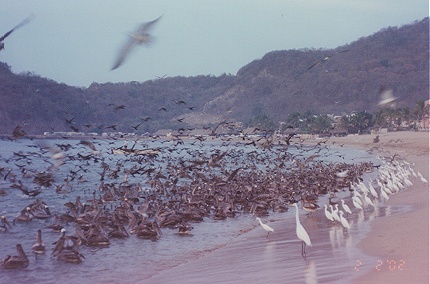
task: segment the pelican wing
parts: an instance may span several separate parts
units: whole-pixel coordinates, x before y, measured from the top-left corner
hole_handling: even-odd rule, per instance
[[[124,62],[129,53],[131,52],[136,43],[133,37],[129,37],[129,38],[125,44],[124,44],[119,53],[111,70],[113,70],[121,66]]]
[[[1,37],[0,38],[0,42],[1,42],[15,30],[29,23],[34,17],[34,15],[31,15],[25,19],[9,31]]]
[[[139,35],[141,35],[145,34],[153,27],[155,23],[159,21],[159,19],[163,16],[159,16],[158,18],[152,21],[143,23],[139,26],[135,33]]]

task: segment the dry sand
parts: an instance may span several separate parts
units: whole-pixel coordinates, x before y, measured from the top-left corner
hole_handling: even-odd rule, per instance
[[[375,263],[375,269],[370,273],[356,279],[353,283],[429,283],[429,184],[415,183],[412,187],[391,196],[387,203],[393,205],[408,205],[412,207],[412,211],[397,215],[374,220],[371,224],[371,231],[358,246],[366,254],[378,257],[384,264],[384,266],[376,267],[379,263]],[[397,132],[392,133],[379,134],[380,142],[373,143],[376,134],[370,135],[350,136],[342,138],[330,138],[329,141],[344,144],[345,147],[352,147],[372,150],[384,156],[399,155],[414,165],[414,169],[422,174],[429,181],[429,132]],[[386,261],[392,261],[390,266]]]

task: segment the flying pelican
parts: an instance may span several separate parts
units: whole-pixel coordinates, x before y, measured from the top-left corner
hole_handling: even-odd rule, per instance
[[[269,237],[269,234],[275,230],[268,225],[263,223],[260,218],[259,219],[257,216],[256,221],[257,219],[263,229],[267,232],[267,237]]]
[[[378,101],[378,106],[381,107],[387,107],[394,106],[394,104],[398,98],[394,97],[393,94],[393,90],[388,88],[384,86],[382,86],[379,91],[380,99],[379,103]]]
[[[350,50],[341,50],[343,51],[338,51],[334,53],[319,60],[313,64],[309,67],[308,68],[306,71],[308,71],[314,67],[319,64],[327,61],[331,59],[331,57],[335,55],[335,54],[347,52]]]
[[[143,44],[147,45],[151,42],[152,38],[149,32],[152,27],[158,22],[161,16],[156,19],[152,21],[143,23],[139,26],[135,32],[129,36],[129,38],[120,51],[111,70],[113,70],[121,66],[131,51],[132,51],[136,44]]]
[[[297,236],[301,241],[302,239],[302,254],[303,256],[306,255],[305,248],[306,245],[311,246],[312,246],[312,244],[309,236],[304,227],[301,225],[299,217],[299,211],[297,203],[293,203],[293,205],[296,209],[296,232]]]
[[[5,38],[9,36],[12,32],[21,27],[25,25],[31,21],[34,17],[34,15],[31,15],[25,19],[13,28],[6,33],[1,37],[0,38],[0,50],[4,49],[4,42],[3,42]]]

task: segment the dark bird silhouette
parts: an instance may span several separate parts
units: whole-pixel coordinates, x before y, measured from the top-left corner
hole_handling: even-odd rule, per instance
[[[71,129],[75,132],[79,132],[79,129],[76,127],[72,125],[71,124],[70,129]]]
[[[73,117],[70,119],[65,118],[65,122],[68,124],[72,124],[74,119],[76,118]]]
[[[142,118],[140,119],[144,122],[149,122],[147,121],[151,120],[151,117],[144,117],[146,118]]]
[[[225,120],[221,122],[217,125],[215,127],[211,132],[211,136],[216,136],[216,131],[218,127],[226,123],[226,120]]]
[[[114,111],[122,110],[126,108],[126,105],[119,105],[114,108],[116,110]]]
[[[331,57],[335,55],[335,54],[342,53],[349,51],[350,50],[342,50],[344,51],[339,51],[334,53],[330,55],[325,57],[325,58],[319,60],[313,64],[309,67],[308,68],[306,71],[308,71],[314,67],[319,64],[327,61],[331,59]]]
[[[105,129],[109,129],[109,128],[113,130],[116,130],[117,125],[115,124],[113,125],[112,125],[105,127]]]
[[[152,36],[148,33],[154,25],[158,22],[161,16],[156,19],[152,21],[143,23],[140,25],[134,33],[130,35],[127,41],[122,48],[119,53],[111,70],[113,70],[121,66],[124,62],[130,53],[134,48],[138,44],[142,44],[148,45],[152,40]]]
[[[291,145],[290,144],[291,137],[292,138],[297,134],[294,133],[289,134],[286,138],[285,141],[287,145]]]
[[[133,127],[136,131],[138,128],[142,123],[137,124],[136,126],[132,126],[132,129]]]
[[[177,101],[175,100],[171,100],[174,102],[179,105],[180,104],[186,104],[186,102],[182,100]]]
[[[4,42],[5,38],[9,36],[12,32],[21,27],[29,23],[34,17],[34,15],[31,15],[25,19],[13,28],[6,33],[1,37],[0,38],[0,50],[4,49]]]
[[[19,126],[16,126],[12,133],[12,139],[19,139],[24,137],[28,137],[22,126],[18,125]]]

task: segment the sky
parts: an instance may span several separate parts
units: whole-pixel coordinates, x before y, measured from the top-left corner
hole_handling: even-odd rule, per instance
[[[162,77],[234,74],[243,66],[275,50],[315,48],[330,49],[350,43],[362,37],[373,34],[386,27],[410,24],[429,15],[429,0],[211,0],[159,0],[155,1],[139,0],[36,0],[0,0],[0,34],[4,34],[28,16],[35,15],[30,23],[15,31],[5,39],[5,49],[0,51],[0,61],[10,65],[14,73],[31,72],[40,76],[73,86],[86,87],[93,83],[142,81],[152,80]],[[163,15],[151,31],[154,40],[150,46],[138,46],[119,69],[110,70],[120,49],[139,24],[156,19]]]

